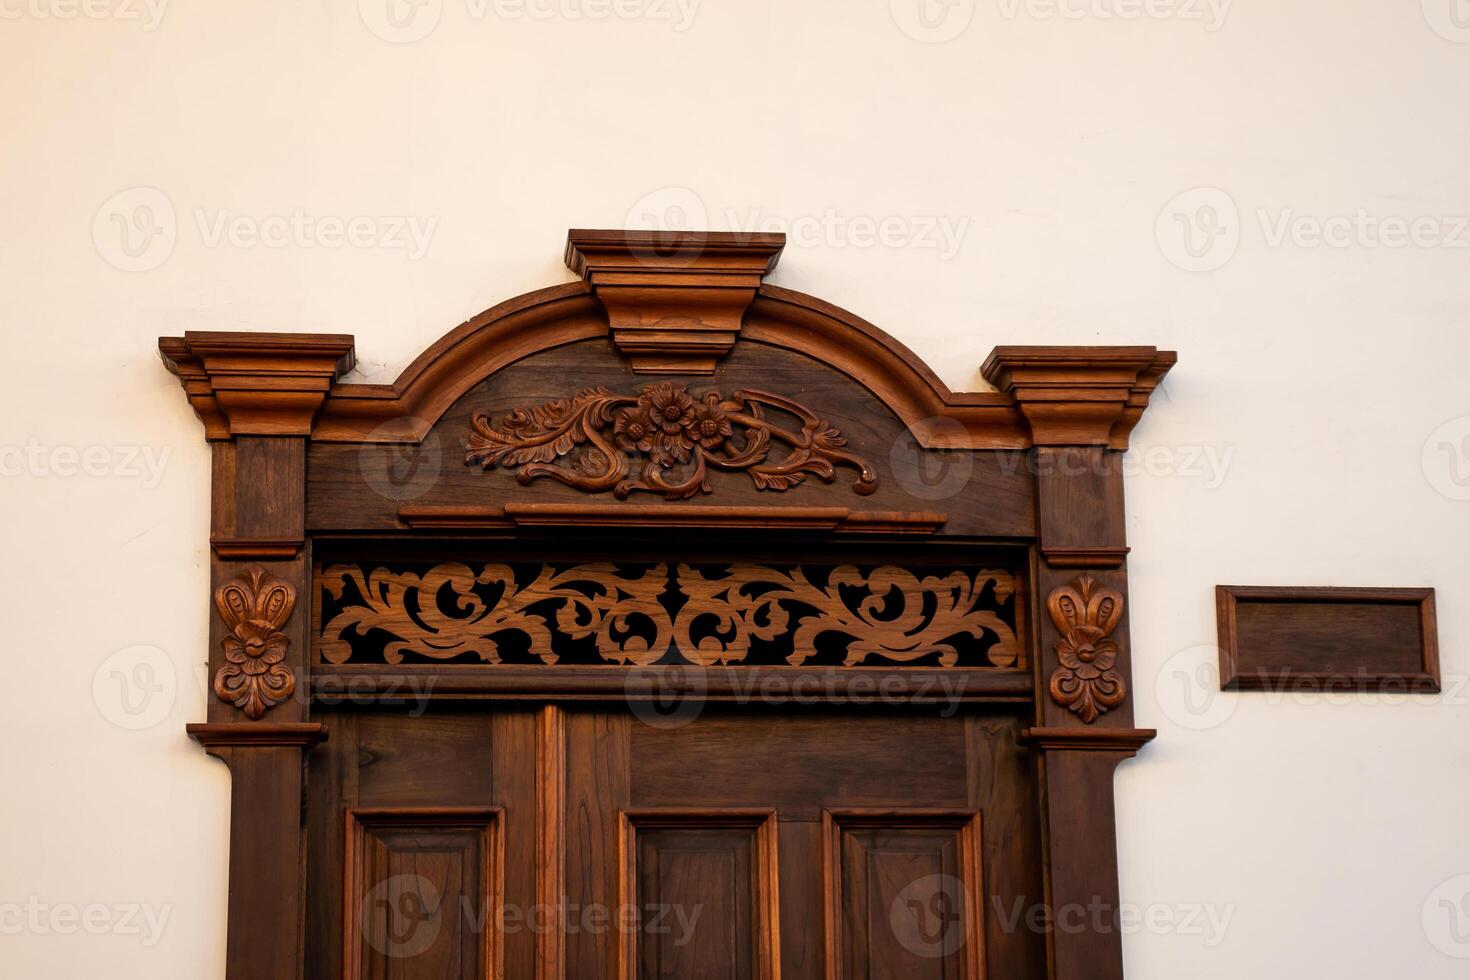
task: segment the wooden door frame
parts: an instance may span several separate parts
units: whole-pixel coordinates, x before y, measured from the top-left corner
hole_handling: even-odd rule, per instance
[[[981,368],[994,392],[953,393],[906,348],[871,324],[818,299],[762,282],[785,246],[783,235],[572,231],[566,261],[583,281],[542,289],[504,302],[450,331],[387,386],[341,382],[354,363],[354,338],[331,334],[196,332],[158,341],[164,363],[183,385],[213,450],[209,660],[215,690],[205,723],[188,725],[189,734],[230,768],[233,784],[226,976],[232,980],[300,977],[304,937],[302,789],[308,751],[329,733],[311,717],[312,541],[306,522],[307,452],[310,443],[419,443],[450,406],[482,379],[528,356],[592,338],[603,338],[641,374],[707,374],[738,344],[753,342],[806,355],[840,370],[887,406],[926,452],[1003,453],[1031,468],[1035,521],[1030,547],[1031,677],[1009,693],[1033,703],[1033,723],[1021,736],[1036,757],[1048,907],[1118,907],[1118,882],[1113,797],[1113,771],[1155,735],[1134,727],[1126,599],[1127,582],[1121,453],[1175,354],[1150,347],[996,347]],[[460,514],[399,512],[405,530],[490,522],[510,529],[560,522],[562,526],[746,528],[772,537],[800,528],[892,531],[925,523],[922,512],[877,517],[777,500],[751,508],[651,503],[646,500]],[[1055,980],[1120,980],[1124,973],[1117,929],[1050,932],[1049,975]],[[538,975],[559,978],[562,966],[550,956]]]

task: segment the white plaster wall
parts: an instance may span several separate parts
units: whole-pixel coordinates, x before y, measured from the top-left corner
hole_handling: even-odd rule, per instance
[[[1466,384],[1470,189],[1470,7],[1454,0],[1090,0],[929,0],[927,29],[913,0],[621,0],[578,7],[542,0],[251,0],[0,0],[0,323],[7,357],[0,424],[3,626],[0,632],[0,976],[222,977],[228,777],[181,734],[205,709],[207,454],[199,427],[154,353],[155,337],[191,329],[353,332],[363,380],[388,380],[448,327],[508,296],[570,277],[560,262],[565,229],[683,220],[719,229],[772,225],[794,233],[774,282],[818,294],[875,322],[908,344],[955,389],[981,387],[976,368],[994,343],[1144,343],[1177,349],[1181,359],[1135,436],[1128,485],[1137,717],[1161,737],[1118,777],[1123,899],[1153,917],[1124,941],[1130,978],[1464,977],[1469,944],[1470,843],[1470,668],[1469,521],[1470,397]],[[1437,586],[1447,694],[1411,704],[1208,694],[1215,582]],[[251,241],[248,231],[294,213],[326,225],[281,246]],[[424,250],[405,249],[391,233],[399,217],[431,230]],[[360,244],[331,247],[331,221],[365,217]],[[1311,242],[1312,220],[1352,219],[1336,246]],[[1417,243],[1382,245],[1418,217]],[[1196,256],[1185,251],[1177,218],[1194,222]],[[871,223],[891,218],[886,243],[871,243]],[[1230,919],[1219,935],[1196,908]],[[116,220],[134,221],[129,255]]]

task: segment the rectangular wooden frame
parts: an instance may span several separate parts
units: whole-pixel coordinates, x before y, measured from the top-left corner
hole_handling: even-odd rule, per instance
[[[1216,587],[1217,624],[1219,640],[1219,667],[1221,690],[1248,691],[1275,691],[1305,688],[1312,691],[1343,690],[1378,691],[1396,693],[1438,693],[1441,687],[1434,590],[1430,588],[1318,587],[1276,587],[1220,585]],[[1411,672],[1374,669],[1366,657],[1363,669],[1349,674],[1338,671],[1294,671],[1288,663],[1276,668],[1243,669],[1239,645],[1238,608],[1243,603],[1291,604],[1296,603],[1323,604],[1417,606],[1420,635],[1420,670]]]

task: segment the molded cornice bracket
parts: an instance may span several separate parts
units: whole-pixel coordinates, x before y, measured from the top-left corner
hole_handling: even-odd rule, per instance
[[[1113,347],[1001,346],[994,349],[981,368],[983,376],[1001,391],[1012,395],[1030,430],[1032,446],[1058,446],[1099,445],[1118,450],[1127,450],[1129,435],[1147,407],[1151,394],[1177,359],[1177,354],[1147,346]]]
[[[187,332],[183,337],[160,338],[159,350],[167,369],[180,378],[189,401],[204,424],[208,440],[223,440],[242,435],[307,436],[333,382],[354,365],[354,339],[351,335],[220,332]]]
[[[605,310],[614,347],[630,359],[634,372],[657,374],[712,374],[716,363],[732,350],[747,310],[766,276],[774,269],[785,244],[785,234],[694,232],[662,232],[574,229],[569,232],[565,257],[568,267],[587,281]]]

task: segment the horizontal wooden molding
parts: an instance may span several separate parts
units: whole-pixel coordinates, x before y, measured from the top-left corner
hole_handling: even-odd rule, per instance
[[[1109,729],[1092,727],[1060,728],[1033,727],[1021,730],[1020,739],[1021,743],[1033,749],[1053,751],[1080,751],[1125,752],[1131,756],[1156,737],[1157,732],[1153,729]]]
[[[1048,564],[1057,568],[1117,568],[1121,566],[1130,550],[1127,546],[1114,547],[1108,546],[1085,547],[1081,546],[1047,547],[1043,544],[1040,551]]]
[[[301,537],[259,538],[216,536],[211,538],[211,547],[220,559],[243,561],[287,560],[295,557],[303,548],[305,540]]]
[[[567,234],[566,265],[588,282],[607,313],[612,342],[638,373],[712,373],[718,360],[733,348],[745,314],[766,274],[773,270],[785,245],[785,234],[751,234],[708,232],[665,232],[573,229]]]
[[[431,700],[487,698],[577,700],[650,701],[682,696],[725,702],[819,703],[823,698],[839,698],[858,706],[906,702],[921,706],[941,706],[956,703],[1029,703],[1035,683],[1030,671],[981,668],[872,667],[675,667],[462,665],[344,666],[317,664],[311,676],[312,701],[326,705],[378,701],[391,704],[420,703]]]
[[[1223,690],[1299,691],[1305,693],[1346,690],[1436,694],[1441,688],[1434,589],[1418,588],[1266,587],[1221,585],[1216,588],[1220,683]]]
[[[186,732],[194,740],[206,748],[243,747],[308,747],[326,739],[328,733],[325,725],[317,723],[244,722],[240,723],[191,723],[186,726]]]
[[[670,527],[722,529],[808,530],[849,534],[934,534],[948,518],[941,512],[853,511],[844,507],[804,507],[716,506],[669,504],[576,504],[512,502],[497,507],[400,505],[399,520],[412,529],[490,529],[579,527],[600,528]]]

